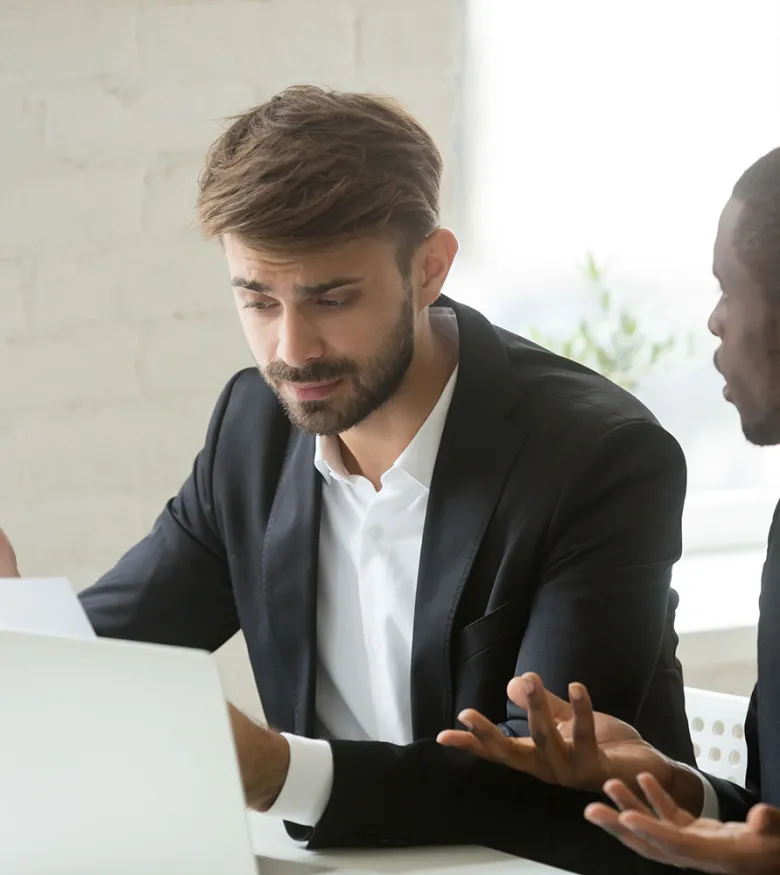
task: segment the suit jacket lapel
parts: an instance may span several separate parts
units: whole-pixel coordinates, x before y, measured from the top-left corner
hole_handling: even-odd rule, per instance
[[[451,723],[454,704],[451,665],[451,635],[456,609],[487,526],[524,439],[525,430],[503,418],[509,407],[517,401],[517,392],[502,348],[491,325],[475,311],[442,298],[441,304],[453,307],[458,318],[460,351],[458,377],[433,474],[422,544],[415,609],[411,676],[413,737],[431,737]]]
[[[320,476],[314,465],[314,438],[293,430],[266,531],[263,556],[263,589],[272,640],[280,657],[282,678],[290,685],[294,707],[289,717],[290,724],[282,728],[306,735],[313,734],[315,718],[317,609],[317,575],[321,496]]]

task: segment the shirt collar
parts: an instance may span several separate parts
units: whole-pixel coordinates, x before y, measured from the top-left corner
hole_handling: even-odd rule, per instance
[[[315,466],[324,479],[329,485],[333,479],[348,481],[349,475],[344,466],[342,460],[337,436],[329,436],[317,435],[315,439],[315,451],[314,462]]]
[[[435,463],[457,378],[458,366],[456,365],[437,402],[412,440],[390,468],[405,472],[426,489],[430,489]],[[314,464],[328,485],[333,479],[349,483],[351,476],[343,465],[337,436],[318,436],[315,440],[315,451]]]

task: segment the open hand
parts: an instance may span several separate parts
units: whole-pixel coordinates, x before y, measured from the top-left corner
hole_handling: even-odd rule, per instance
[[[605,829],[634,851],[648,858],[664,864],[724,875],[780,875],[780,810],[763,804],[755,806],[749,811],[746,823],[725,823],[715,820],[695,817],[679,806],[651,775],[645,774],[638,777],[638,785],[650,806],[645,804],[621,781],[610,781],[605,786],[605,791],[618,807],[619,811],[602,804],[588,805],[585,815],[590,822]]]
[[[644,772],[652,772],[666,785],[672,785],[675,765],[642,739],[634,728],[619,719],[593,710],[588,692],[582,684],[570,684],[568,702],[547,691],[538,675],[529,673],[510,681],[507,691],[509,698],[518,706],[527,711],[530,737],[508,737],[478,711],[466,710],[458,718],[470,731],[446,730],[437,737],[440,743],[460,748],[531,775],[548,783],[576,789],[598,792],[609,778],[619,778],[634,787],[637,774]]]

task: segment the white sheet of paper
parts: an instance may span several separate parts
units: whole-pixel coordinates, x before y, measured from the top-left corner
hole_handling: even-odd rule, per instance
[[[0,630],[31,633],[61,637],[83,638],[96,636],[76,595],[67,578],[0,578]]]

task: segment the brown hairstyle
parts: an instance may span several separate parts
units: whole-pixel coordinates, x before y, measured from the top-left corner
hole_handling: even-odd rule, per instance
[[[442,167],[441,155],[431,138],[415,119],[393,101],[368,94],[340,92],[306,85],[287,88],[265,103],[232,119],[232,124],[211,147],[200,180],[198,207],[200,223],[209,237],[232,233],[254,248],[282,254],[321,249],[361,236],[393,235],[407,254],[436,228],[439,220],[439,192]]]

